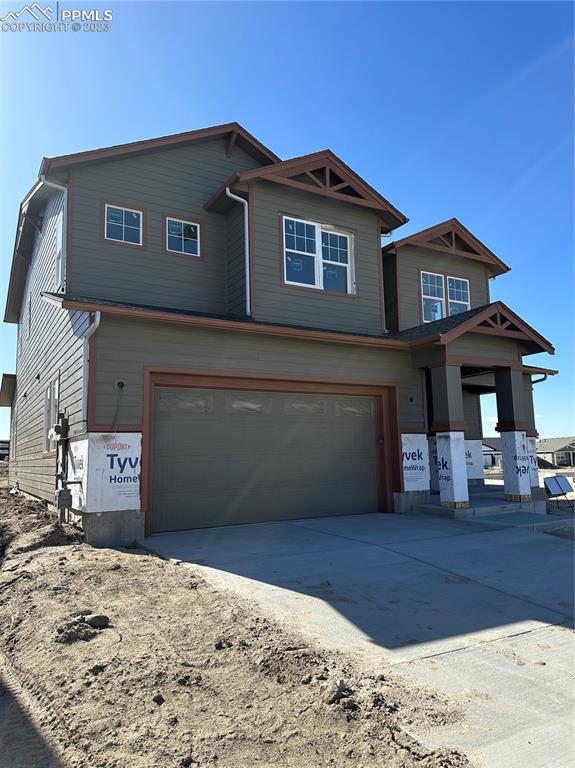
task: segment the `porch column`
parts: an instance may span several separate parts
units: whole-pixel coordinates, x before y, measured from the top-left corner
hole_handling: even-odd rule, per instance
[[[460,366],[445,365],[431,369],[431,380],[433,411],[434,419],[430,429],[436,433],[438,481],[441,505],[445,507],[460,508],[469,506],[464,434],[466,425],[464,420],[461,375]]]
[[[527,439],[529,460],[530,478],[530,484],[531,488],[539,488],[539,473],[536,449],[536,440],[538,436],[535,420],[535,414],[533,400],[533,388],[531,374],[523,374],[524,392],[524,397],[527,425]]]
[[[428,438],[430,473],[430,489],[431,493],[436,495],[439,494],[439,479],[437,451],[437,440],[436,436],[429,436]]]
[[[527,428],[523,376],[522,371],[509,368],[499,368],[495,373],[496,394],[498,417],[497,429],[501,435],[505,498],[511,501],[531,501],[531,484],[527,438]]]

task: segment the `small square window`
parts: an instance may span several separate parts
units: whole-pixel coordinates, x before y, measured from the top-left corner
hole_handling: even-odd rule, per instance
[[[198,223],[166,217],[166,251],[199,257],[200,255],[200,226]]]
[[[105,238],[113,241],[120,242],[132,245],[142,245],[142,223],[143,215],[140,211],[108,205],[105,206],[106,215],[105,222]]]

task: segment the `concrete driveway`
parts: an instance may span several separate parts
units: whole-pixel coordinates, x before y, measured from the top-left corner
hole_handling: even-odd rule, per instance
[[[431,746],[451,744],[463,748],[475,765],[491,768],[571,768],[575,763],[575,746],[573,735],[575,645],[570,623],[573,616],[573,542],[519,528],[486,525],[435,518],[391,515],[366,515],[293,521],[157,535],[142,543],[165,557],[196,563],[206,579],[256,601],[265,611],[327,647],[350,653],[367,670],[380,672],[384,666],[444,693],[465,711],[465,722],[415,734]]]

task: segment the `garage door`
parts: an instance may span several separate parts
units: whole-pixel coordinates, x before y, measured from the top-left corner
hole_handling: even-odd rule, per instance
[[[376,400],[372,397],[155,387],[152,471],[151,529],[155,532],[224,525],[378,511],[378,481]]]

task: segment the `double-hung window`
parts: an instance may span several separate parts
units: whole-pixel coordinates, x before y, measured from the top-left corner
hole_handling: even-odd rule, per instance
[[[470,310],[470,302],[469,281],[466,279],[451,277],[447,276],[449,310],[449,314],[453,315]]]
[[[353,242],[351,234],[314,222],[283,216],[284,257],[284,279],[286,284],[307,287],[336,293],[347,294],[355,292],[353,269]]]
[[[44,429],[44,451],[52,451],[56,449],[56,441],[52,440],[49,435],[51,429],[58,422],[59,396],[59,384],[58,379],[54,379],[47,387],[45,391]]]
[[[196,223],[170,217],[166,217],[166,250],[170,252],[200,257],[200,226]]]
[[[143,212],[138,210],[105,204],[105,238],[112,241],[139,246],[143,245]]]
[[[57,217],[56,221],[55,238],[55,274],[56,290],[59,290],[64,287],[65,267],[63,245],[63,214],[61,211]]]
[[[421,272],[421,279],[423,322],[430,322],[441,319],[445,316],[445,299],[444,276],[440,274],[425,272]]]
[[[447,316],[461,313],[470,309],[470,299],[469,280],[462,278],[457,278],[436,273],[426,272],[421,272],[422,317],[424,323],[431,322],[441,319]]]

